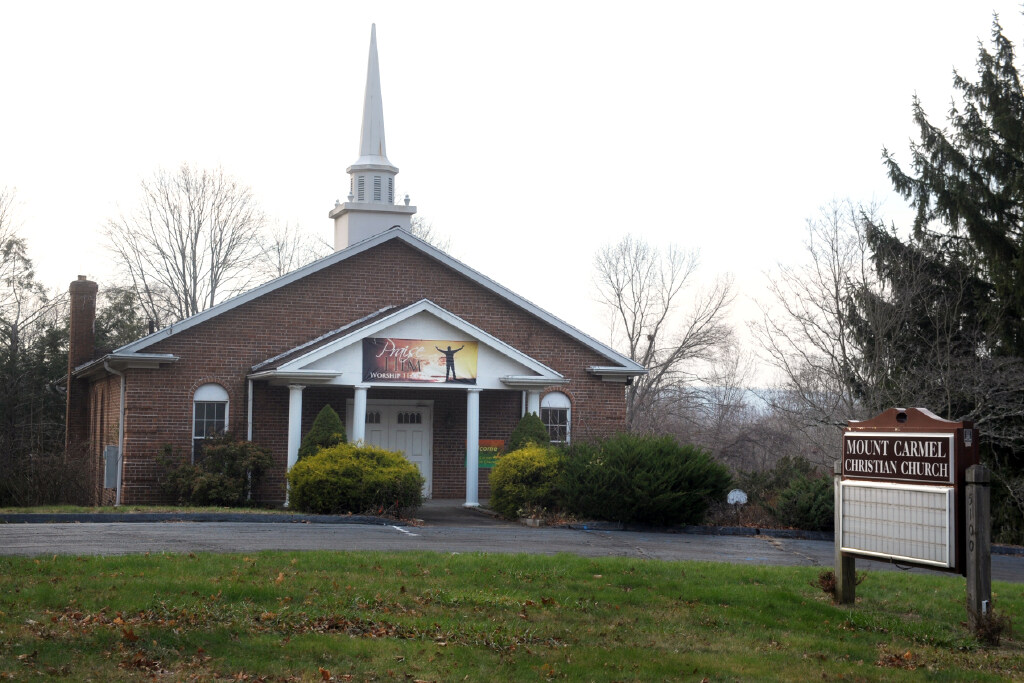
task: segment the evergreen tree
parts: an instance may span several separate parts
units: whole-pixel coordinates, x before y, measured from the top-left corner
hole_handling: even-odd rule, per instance
[[[66,322],[64,318],[64,298],[51,299],[36,278],[25,240],[17,235],[10,223],[11,194],[0,190],[0,468],[33,454],[54,454],[63,450],[64,409],[61,398],[47,386],[66,372]]]
[[[528,413],[521,418],[511,435],[506,449],[510,452],[515,451],[530,444],[547,445],[551,442],[547,427],[536,413]]]
[[[149,329],[138,296],[132,288],[117,286],[108,286],[101,289],[103,301],[97,312],[95,324],[95,346],[97,351],[108,352],[132,342],[146,335]]]
[[[344,424],[335,410],[329,405],[325,405],[315,419],[308,433],[303,437],[298,454],[298,460],[314,454],[321,449],[330,447],[346,441]]]
[[[961,94],[962,104],[952,106],[948,116],[949,130],[933,126],[916,96],[912,104],[914,119],[920,131],[920,141],[911,144],[911,171],[905,171],[888,150],[882,151],[894,186],[916,208],[915,237],[928,237],[936,247],[955,254],[993,288],[993,297],[982,303],[990,320],[997,325],[998,337],[990,342],[989,352],[1017,356],[1024,355],[1024,100],[1019,73],[1014,63],[1014,50],[997,20],[993,22],[991,50],[979,45],[978,80],[973,82],[954,72],[954,88]]]
[[[995,534],[1001,541],[1024,541],[1024,94],[1011,43],[994,20],[991,47],[979,46],[976,82],[955,73],[953,83],[961,101],[951,107],[945,129],[931,123],[917,97],[911,106],[921,139],[911,144],[911,160],[907,171],[887,149],[882,152],[894,187],[916,208],[913,236],[904,243],[893,232],[867,222],[864,235],[873,254],[877,287],[861,290],[851,301],[853,329],[876,390],[887,387],[893,391],[878,393],[888,405],[926,404],[947,418],[972,420],[981,432],[983,457],[996,475],[993,506]]]

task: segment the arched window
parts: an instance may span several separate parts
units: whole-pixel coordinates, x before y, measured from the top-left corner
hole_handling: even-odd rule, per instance
[[[571,408],[571,402],[565,394],[558,392],[552,392],[543,396],[541,400],[541,418],[548,430],[550,440],[554,443],[566,443],[570,442]]]
[[[200,386],[195,392],[193,401],[194,407],[192,461],[196,462],[201,459],[202,445],[205,439],[225,432],[228,419],[228,410],[229,400],[227,392],[221,385],[211,383]]]

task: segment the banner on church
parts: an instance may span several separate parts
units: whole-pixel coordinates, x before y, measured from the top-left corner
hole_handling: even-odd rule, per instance
[[[472,341],[388,338],[363,338],[363,381],[378,383],[450,383],[476,385],[477,375],[478,342]]]

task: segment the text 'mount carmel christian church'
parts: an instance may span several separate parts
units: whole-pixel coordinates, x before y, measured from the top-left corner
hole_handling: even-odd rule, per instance
[[[229,431],[269,449],[275,460],[256,493],[259,503],[286,503],[286,472],[297,462],[299,443],[324,405],[331,405],[344,420],[349,442],[361,441],[403,453],[424,474],[426,497],[463,499],[468,507],[489,496],[489,466],[525,412],[540,414],[555,442],[611,435],[625,426],[625,384],[646,369],[410,233],[415,207],[395,202],[394,185],[398,170],[387,157],[375,32],[371,36],[358,159],[349,167],[348,200],[333,207],[335,252],[326,257],[106,354],[95,353],[93,330],[98,285],[81,276],[70,286],[71,312],[67,398],[67,442],[69,453],[88,449],[95,503],[145,504],[167,502],[160,486],[161,455],[168,446],[186,458],[207,434]]]

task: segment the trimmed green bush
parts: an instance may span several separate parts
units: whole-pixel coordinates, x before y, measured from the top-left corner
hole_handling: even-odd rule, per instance
[[[251,495],[265,472],[272,464],[272,456],[267,450],[251,442],[239,440],[228,434],[205,440],[202,450],[202,459],[197,463],[182,463],[171,456],[170,448],[166,446],[162,461],[166,470],[160,486],[179,504],[204,505],[244,506],[251,504]]]
[[[787,487],[779,494],[777,503],[773,511],[779,521],[786,526],[808,530],[832,530],[834,526],[834,492],[832,480],[826,476],[799,476],[791,481]]]
[[[421,505],[424,480],[417,467],[399,453],[388,451],[369,445],[355,445],[346,443],[322,450],[297,462],[287,475],[290,486],[289,500],[291,508],[315,514],[376,513],[384,511],[402,514]]]
[[[498,460],[491,472],[490,479],[491,493],[490,504],[493,509],[504,517],[512,519],[520,516],[520,510],[531,507],[554,509],[558,504],[558,492],[557,483],[561,475],[562,459],[559,450],[534,444],[522,448],[506,454]]]
[[[509,452],[516,451],[530,444],[546,445],[550,443],[549,433],[543,422],[536,413],[528,413],[522,417],[510,436],[507,448]]]
[[[692,445],[680,445],[671,437],[644,436],[621,434],[596,445],[574,445],[566,456],[563,482],[564,500],[568,512],[585,518],[668,526],[701,523],[710,503],[723,499],[731,483],[731,478],[726,467],[714,461],[708,453]]]
[[[337,412],[329,405],[325,405],[315,419],[309,431],[302,439],[298,453],[298,459],[300,460],[307,456],[314,454],[323,448],[328,448],[346,442],[345,427]]]

